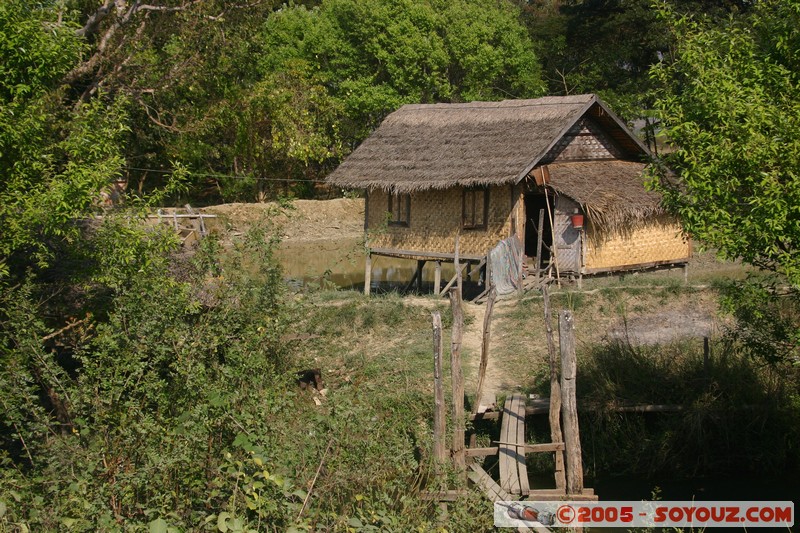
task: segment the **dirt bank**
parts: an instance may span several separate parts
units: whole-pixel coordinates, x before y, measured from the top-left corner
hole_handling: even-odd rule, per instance
[[[267,217],[281,227],[283,240],[297,242],[321,240],[350,240],[359,238],[363,235],[364,200],[340,198],[331,200],[297,200],[284,204],[272,202],[262,203],[233,203],[207,207],[201,210],[206,213],[218,215],[224,227],[237,231],[245,231],[250,225]]]

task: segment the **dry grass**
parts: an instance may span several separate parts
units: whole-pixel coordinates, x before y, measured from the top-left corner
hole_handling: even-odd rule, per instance
[[[654,326],[675,325],[671,330],[659,330],[664,340],[696,336],[702,326],[713,323],[716,316],[716,294],[712,291],[696,291],[668,280],[664,285],[623,288],[608,286],[594,292],[555,290],[551,293],[552,323],[557,347],[558,325],[557,311],[570,308],[575,317],[578,354],[585,353],[593,346],[611,339],[629,335],[647,341],[642,335]],[[505,302],[496,309],[496,323],[492,339],[491,363],[498,366],[507,390],[539,391],[548,366],[548,355],[545,336],[543,301],[539,294],[530,294],[517,301]],[[681,319],[691,312],[697,315],[699,325]],[[628,330],[632,326],[638,326],[636,331]]]

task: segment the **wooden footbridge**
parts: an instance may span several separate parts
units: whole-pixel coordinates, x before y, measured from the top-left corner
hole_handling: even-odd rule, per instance
[[[499,416],[501,423],[499,439],[495,442],[496,446],[481,448],[467,448],[465,453],[467,457],[498,456],[497,466],[499,478],[499,484],[477,463],[473,463],[468,466],[467,477],[484,491],[491,501],[523,499],[545,501],[566,499],[581,500],[597,500],[593,490],[585,487],[566,488],[563,466],[566,447],[565,442],[535,443],[526,443],[525,438],[525,425],[527,413],[525,395],[513,394],[506,399],[504,407],[500,412],[484,412],[483,417],[491,419]],[[555,453],[557,468],[554,473],[556,488],[531,487],[527,466],[527,455],[534,453]]]
[[[501,410],[482,397],[483,382],[488,362],[491,314],[495,297],[493,290],[489,293],[485,318],[476,396],[471,415],[464,414],[464,388],[460,355],[463,318],[459,286],[451,289],[450,296],[453,318],[451,347],[452,413],[452,446],[447,450],[445,432],[446,409],[444,400],[442,366],[442,333],[441,318],[438,311],[433,312],[434,363],[434,458],[440,465],[450,460],[463,481],[470,480],[491,501],[509,501],[525,499],[533,501],[566,500],[598,500],[593,490],[583,487],[583,472],[575,390],[576,365],[573,318],[569,310],[559,312],[560,358],[556,355],[547,289],[543,288],[547,340],[550,357],[550,397],[544,401],[537,399],[528,407],[528,399],[522,394],[508,394]],[[527,456],[534,453],[554,454],[554,483],[547,487],[531,486],[527,465]],[[474,422],[485,420],[500,420],[499,436],[487,447],[477,447],[474,433],[469,439],[470,447],[466,446],[465,422],[468,418]],[[530,412],[549,412],[550,442],[530,443],[526,442],[526,418]],[[463,493],[463,489],[424,493],[425,497],[443,502],[453,501]],[[477,459],[496,455],[497,478],[493,478]]]

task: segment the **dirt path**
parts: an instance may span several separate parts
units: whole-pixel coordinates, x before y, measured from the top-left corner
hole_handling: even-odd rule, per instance
[[[485,318],[486,304],[478,305],[464,301],[463,308],[465,323],[462,340],[462,362],[465,381],[465,388],[468,394],[472,394],[476,392],[482,340],[483,323]],[[501,362],[490,357],[485,376],[484,386],[485,398],[509,390],[509,386],[515,388],[508,383],[509,379]],[[491,328],[492,337],[490,343],[493,350],[502,350],[503,340],[499,333],[503,319],[497,309],[513,305],[513,301],[503,302],[496,302]],[[442,305],[449,306],[448,300],[444,298],[438,299],[410,295],[404,297],[404,304],[412,306],[432,310]],[[449,332],[445,339],[445,353],[449,355],[449,344],[450,340]]]
[[[487,306],[483,304],[479,305],[465,302],[464,307],[465,316],[469,315],[472,319],[469,325],[465,327],[462,343],[462,350],[464,354],[465,372],[468,381],[465,385],[466,390],[472,393],[476,392],[482,342],[483,328]],[[490,398],[502,392],[506,392],[509,377],[502,366],[491,355],[490,351],[483,387],[483,399]],[[503,350],[503,338],[499,333],[502,329],[503,318],[497,309],[510,305],[512,302],[498,301],[495,305],[490,328],[490,350]]]

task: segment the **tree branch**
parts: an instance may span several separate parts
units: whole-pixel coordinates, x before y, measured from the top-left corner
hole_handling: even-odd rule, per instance
[[[71,323],[56,331],[45,336],[40,339],[40,342],[44,342],[58,336],[67,331],[77,326],[85,323],[89,321],[90,317],[85,318]]]
[[[155,109],[150,106],[141,98],[137,98],[136,100],[144,109],[148,119],[154,124],[168,131],[175,133],[184,133],[181,129],[175,126],[173,122],[172,126],[162,121],[160,114],[157,109]],[[152,114],[155,113],[155,116]]]
[[[83,77],[95,71],[105,54],[111,40],[116,34],[119,28],[126,25],[139,11],[171,13],[183,11],[200,2],[202,0],[193,0],[186,2],[179,6],[168,6],[153,4],[140,4],[138,0],[129,5],[126,0],[105,0],[104,4],[88,18],[83,27],[77,30],[77,34],[82,37],[87,37],[100,33],[100,25],[113,11],[116,17],[98,39],[96,49],[89,59],[79,65],[67,74],[64,79],[64,84],[71,85]],[[142,32],[140,27],[137,33]]]
[[[76,33],[78,36],[85,37],[93,34],[97,32],[100,24],[109,14],[114,3],[114,0],[106,0],[105,4],[92,14],[89,17],[83,27],[77,30]]]
[[[185,10],[188,7],[194,4],[199,3],[200,0],[194,0],[180,6],[176,6],[172,7],[168,6],[160,6],[156,5],[144,4],[136,6],[136,10],[148,11],[171,12],[177,12]]]

